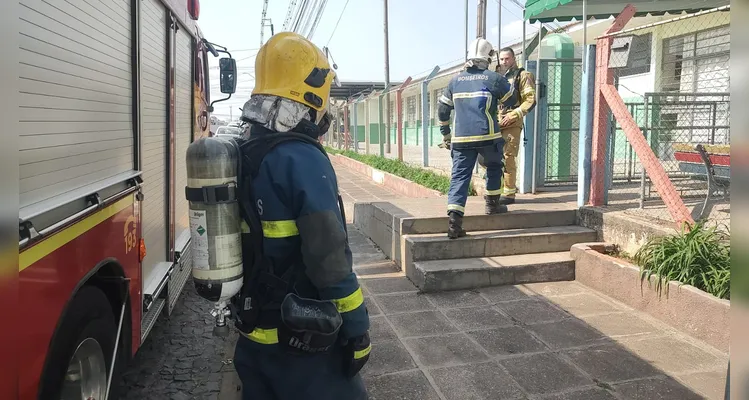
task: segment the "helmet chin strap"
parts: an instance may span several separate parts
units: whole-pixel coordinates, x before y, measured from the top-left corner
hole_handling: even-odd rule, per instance
[[[328,131],[330,124],[330,118],[327,112],[318,113],[317,110],[311,109],[309,113],[310,119],[303,118],[292,131],[304,134],[316,139],[317,139]]]

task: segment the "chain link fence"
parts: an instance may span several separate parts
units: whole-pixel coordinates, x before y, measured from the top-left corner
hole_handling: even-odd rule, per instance
[[[730,94],[729,68],[730,52],[730,8],[722,8],[623,31],[613,37],[609,67],[614,75],[614,85],[670,181],[695,220],[704,219],[730,229]],[[664,198],[643,167],[619,122],[611,117],[607,144],[607,176],[609,204],[622,206],[630,212],[647,218],[669,222],[673,221],[665,205]]]
[[[581,60],[576,59],[542,60],[539,65],[538,77],[540,89],[538,100],[539,124],[541,128],[538,132],[540,157],[538,157],[540,164],[538,170],[540,181],[544,186],[577,185],[580,112],[580,98],[583,73]]]
[[[406,86],[401,88],[400,96],[396,95],[399,88],[391,88],[388,92],[376,91],[364,94],[347,105],[343,103],[333,107],[338,123],[338,131],[324,137],[325,144],[335,148],[352,150],[362,154],[380,155],[392,159],[398,159],[398,140],[397,136],[398,102],[399,97],[402,117],[402,159],[405,163],[434,170],[439,173],[450,174],[452,164],[449,150],[438,147],[442,141],[435,104],[452,77],[462,70],[462,64],[443,70],[427,81],[427,93],[426,100],[427,118],[424,120],[424,99],[422,86],[424,78],[416,79]],[[425,123],[426,129],[427,156],[424,160]],[[385,128],[390,107],[390,129]],[[344,115],[348,107],[348,117]],[[386,101],[389,94],[390,102]]]

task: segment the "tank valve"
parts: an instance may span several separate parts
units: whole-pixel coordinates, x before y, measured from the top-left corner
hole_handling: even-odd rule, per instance
[[[211,314],[215,319],[215,325],[213,331],[213,336],[223,337],[227,336],[229,332],[229,328],[227,324],[227,319],[231,314],[230,310],[225,301],[215,303],[215,307],[211,310]]]

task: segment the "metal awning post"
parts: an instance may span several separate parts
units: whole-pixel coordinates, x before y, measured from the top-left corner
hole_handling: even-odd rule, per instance
[[[378,97],[378,129],[379,137],[378,141],[379,147],[379,153],[380,157],[384,157],[384,140],[385,136],[384,129],[389,124],[383,124],[383,109],[382,111],[383,104],[382,100],[385,95],[389,94],[389,90],[392,85],[388,83]],[[389,132],[386,133],[389,134]]]
[[[399,161],[403,161],[403,119],[402,110],[402,92],[410,83],[413,78],[409,76],[396,90],[396,98],[397,122],[396,120],[397,128],[397,152]]]
[[[583,48],[582,61],[583,59],[582,65],[583,73],[587,72],[586,71],[587,65],[587,59],[586,55],[587,51],[587,24],[588,20],[587,11],[587,0],[583,0]]]
[[[358,153],[358,118],[357,120],[358,112],[358,104],[364,97],[363,93],[357,99],[353,101],[353,122],[354,128],[353,137],[354,151]]]
[[[422,82],[422,127],[422,163],[424,167],[428,167],[428,148],[429,142],[428,138],[429,134],[429,128],[428,124],[429,120],[429,114],[428,87],[429,82],[439,72],[440,68],[439,66],[435,66],[433,70],[426,76]]]

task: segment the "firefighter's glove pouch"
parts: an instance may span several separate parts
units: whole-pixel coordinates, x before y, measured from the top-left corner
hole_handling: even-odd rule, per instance
[[[294,293],[288,293],[281,304],[281,323],[278,330],[279,344],[292,354],[303,355],[308,355],[324,353],[331,351],[337,342],[339,331],[342,325],[342,318],[335,304],[331,301],[325,301],[300,297]]]
[[[350,379],[357,375],[367,362],[371,351],[371,344],[369,334],[365,333],[364,335],[353,338],[344,346],[344,372],[349,380]]]

